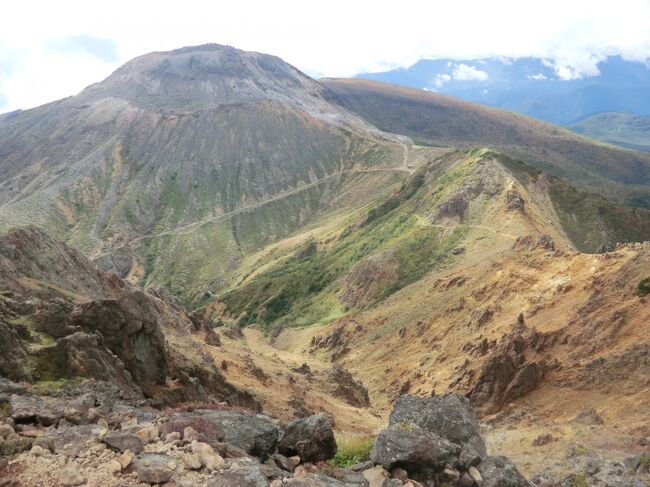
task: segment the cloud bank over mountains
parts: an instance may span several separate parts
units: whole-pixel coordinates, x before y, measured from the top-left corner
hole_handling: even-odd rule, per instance
[[[572,79],[598,74],[598,62],[610,55],[621,54],[625,59],[646,61],[650,56],[650,0],[622,0],[617,2],[594,0],[532,2],[463,0],[430,2],[404,0],[398,4],[382,0],[353,2],[333,0],[317,11],[308,6],[287,1],[269,2],[257,0],[228,4],[187,0],[181,4],[167,0],[134,2],[116,0],[106,9],[89,9],[87,3],[76,0],[59,3],[26,0],[5,5],[0,23],[0,112],[31,107],[78,92],[86,85],[104,78],[125,61],[147,52],[213,42],[277,55],[313,76],[343,76],[409,66],[421,59],[458,59],[448,76],[452,79],[479,80],[488,75],[478,67],[462,60],[499,56],[513,58],[531,56],[549,60],[559,78]],[[431,82],[444,84],[447,80],[442,77]]]

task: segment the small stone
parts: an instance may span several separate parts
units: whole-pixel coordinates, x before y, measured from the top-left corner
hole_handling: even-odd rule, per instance
[[[296,455],[292,456],[286,458],[292,463],[294,468],[298,466],[301,462],[302,460],[300,456]]]
[[[64,419],[74,424],[81,424],[85,422],[86,416],[82,410],[78,408],[74,407],[68,407],[64,409],[63,414]]]
[[[86,417],[89,423],[98,423],[99,420],[103,418],[101,414],[98,409],[93,407],[94,408],[89,408],[86,414]]]
[[[135,458],[131,468],[137,474],[140,481],[152,484],[161,484],[169,481],[173,475],[174,472],[167,467],[170,457],[165,455],[149,454],[142,454]]]
[[[41,456],[51,453],[47,450],[41,447],[41,446],[36,445],[31,448],[30,453],[31,454],[37,456]]]
[[[75,467],[68,467],[63,469],[59,477],[59,481],[62,486],[76,486],[81,485],[86,483],[86,480],[81,474]]]
[[[224,466],[225,463],[222,457],[214,451],[210,445],[201,442],[193,441],[191,444],[191,449],[193,453],[197,454],[203,466],[209,469],[216,469]]]
[[[482,477],[480,473],[476,467],[473,466],[468,469],[468,473],[472,479],[473,479],[477,486],[481,487],[483,481]]]
[[[184,463],[189,469],[193,470],[197,470],[202,467],[202,463],[198,455],[191,453],[186,453],[181,457]]]
[[[199,442],[199,434],[195,429],[190,426],[189,426],[185,428],[184,429],[183,434],[183,438],[186,442],[191,443],[195,441]]]
[[[126,450],[126,451],[116,457],[116,459],[120,464],[122,469],[124,469],[128,467],[132,462],[135,456],[134,453],[129,450]]]
[[[107,448],[106,444],[102,443],[98,443],[93,445],[90,447],[90,450],[96,453],[100,453],[106,450]]]
[[[390,475],[379,465],[378,465],[370,469],[363,471],[363,475],[366,480],[371,487],[382,487],[387,480]]]
[[[37,438],[33,441],[33,446],[38,446],[47,451],[51,451],[51,448],[50,441],[46,436],[42,436]]]
[[[136,427],[138,425],[138,421],[137,418],[131,418],[131,419],[121,422],[120,427],[124,430]]]
[[[472,477],[467,473],[463,473],[460,478],[458,482],[458,486],[461,487],[471,487],[474,483],[474,481]]]
[[[401,480],[404,481],[408,479],[408,474],[404,469],[397,467],[398,468],[394,468],[391,472],[391,476],[395,479]]]
[[[165,437],[165,443],[171,443],[175,441],[177,441],[181,439],[181,434],[178,432],[174,432],[167,434]]]
[[[451,467],[450,466],[446,466],[443,472],[443,474],[445,477],[453,482],[458,482],[461,473]]]
[[[102,439],[102,440],[111,447],[122,452],[129,450],[136,454],[141,453],[144,449],[142,440],[139,437],[132,434],[119,431],[107,432]]]
[[[5,439],[10,435],[14,433],[14,429],[8,424],[0,424],[0,438]]]
[[[114,475],[120,473],[122,469],[121,465],[117,460],[113,460],[107,464],[107,469],[110,473]]]
[[[144,444],[152,443],[157,441],[159,436],[159,431],[157,426],[150,425],[144,428],[143,428],[136,432],[136,434]]]

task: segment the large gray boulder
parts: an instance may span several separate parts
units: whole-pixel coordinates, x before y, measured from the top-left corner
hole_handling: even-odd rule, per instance
[[[414,475],[414,478],[432,477],[434,472],[443,468],[447,464],[455,464],[462,447],[433,433],[421,430],[410,431],[396,427],[381,431],[378,436],[370,455],[370,459],[375,463],[390,471],[397,467],[401,468]]]
[[[480,435],[480,429],[468,399],[460,394],[447,394],[449,395],[422,398],[417,396],[403,395],[397,400],[389,419],[389,425],[412,424],[426,431],[439,436],[466,449],[470,449],[481,458],[487,457],[485,445]]]
[[[299,419],[292,421],[284,426],[284,435],[278,445],[278,451],[285,456],[290,456],[299,455],[303,461],[314,462],[330,459],[336,455],[337,447],[331,423],[328,417],[324,414],[319,414],[303,419]]]
[[[530,485],[520,473],[510,459],[504,456],[491,456],[486,459],[477,467],[482,477],[483,481],[482,487],[527,487]]]
[[[276,446],[282,435],[280,427],[267,416],[259,414],[222,410],[198,410],[193,413],[199,415],[220,428],[224,435],[224,441],[237,447],[254,456],[264,459],[275,450]]]
[[[136,454],[141,453],[144,449],[144,445],[140,437],[130,433],[122,431],[110,431],[103,436],[102,441],[112,448],[121,452],[128,450]]]
[[[44,426],[48,426],[57,424],[63,415],[63,408],[56,399],[50,398],[43,398],[35,396],[12,394],[9,403],[10,410],[8,415],[17,422],[25,423],[32,422],[38,422]]]
[[[181,413],[171,416],[168,420],[159,426],[160,435],[164,439],[166,435],[175,432],[183,434],[186,427],[190,427],[198,433],[198,441],[204,442],[214,446],[223,440],[225,435],[224,432],[219,425],[211,421],[200,415],[192,413]]]
[[[247,465],[235,470],[226,471],[221,473],[213,474],[206,484],[209,487],[231,487],[235,486],[242,487],[268,487],[270,483],[259,465]]]
[[[167,482],[172,478],[174,471],[171,466],[174,459],[168,455],[156,454],[146,454],[144,453],[137,456],[127,470],[127,473],[136,472],[138,479],[142,482],[150,484],[161,484]]]

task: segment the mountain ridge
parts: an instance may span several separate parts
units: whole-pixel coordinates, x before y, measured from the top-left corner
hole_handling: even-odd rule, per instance
[[[546,59],[530,57],[516,58],[453,59],[421,60],[407,68],[401,68],[381,73],[362,73],[356,77],[435,91],[471,101],[521,113],[562,125],[571,123],[583,117],[606,111],[630,111],[646,115],[650,114],[650,99],[646,93],[650,83],[650,71],[646,63],[626,60],[619,56],[609,56],[596,63],[596,73],[589,72],[582,74],[571,68]]]
[[[646,186],[650,177],[650,158],[647,154],[619,148],[578,136],[565,129],[526,116],[475,104],[448,96],[380,82],[357,79],[330,79],[322,81],[337,93],[343,104],[385,130],[404,133],[420,143],[455,147],[480,146],[491,146],[523,160],[546,172],[563,178],[579,186],[603,193],[612,198],[633,206],[649,207],[650,195]]]

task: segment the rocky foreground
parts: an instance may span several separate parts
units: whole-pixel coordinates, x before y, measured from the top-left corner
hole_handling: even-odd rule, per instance
[[[480,486],[521,487],[529,485],[509,459],[501,456],[489,457],[467,398],[458,395],[424,398],[403,395],[396,403],[388,428],[380,432],[367,462],[343,470],[325,463],[338,451],[330,419],[324,413],[282,424],[267,416],[220,403],[163,410],[152,407],[149,401],[126,396],[110,384],[92,380],[77,384],[66,384],[44,396],[33,395],[33,390],[3,379],[0,383],[0,486],[148,485],[185,486],[371,486]]]
[[[507,457],[488,455],[469,401],[464,396],[453,394],[436,397],[401,396],[396,402],[387,427],[378,434],[368,461],[342,469],[326,463],[336,454],[337,448],[330,418],[322,413],[283,424],[265,415],[224,404],[199,404],[164,410],[154,408],[149,401],[127,396],[110,384],[92,380],[76,384],[65,384],[43,396],[33,395],[33,389],[2,379],[0,387],[0,486],[120,486],[145,485],[225,487],[300,486],[346,486],[389,487],[397,486],[522,487],[533,485],[585,486],[590,485],[647,487],[648,459],[642,454],[626,465],[590,460],[590,476],[569,476],[561,481],[540,475],[530,484]]]

